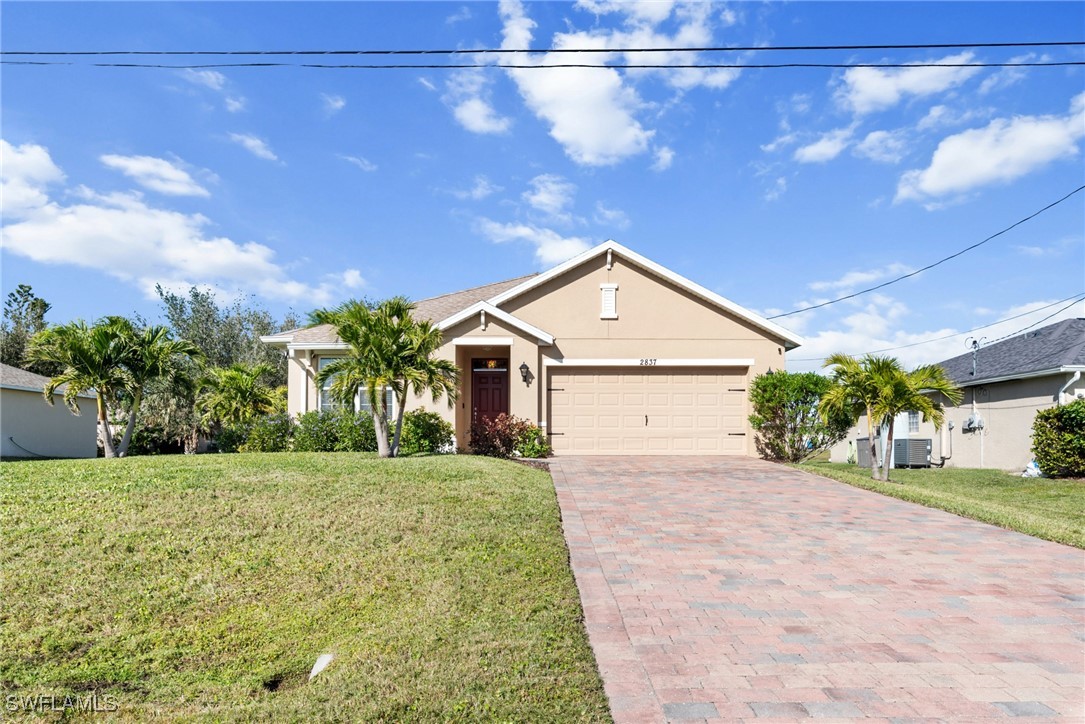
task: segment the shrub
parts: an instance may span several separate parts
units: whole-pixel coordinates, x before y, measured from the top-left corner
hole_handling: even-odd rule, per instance
[[[750,386],[750,402],[754,413],[748,417],[752,428],[756,431],[755,444],[759,454],[765,459],[789,462],[800,462],[831,446],[845,437],[853,421],[846,413],[836,413],[826,422],[820,416],[818,406],[821,397],[833,385],[829,379],[814,372],[796,373],[779,371],[758,375]]]
[[[446,421],[437,413],[418,410],[405,413],[400,443],[400,454],[437,453],[446,453],[455,449],[454,430],[451,424]]]
[[[223,426],[214,437],[214,446],[217,451],[223,453],[238,453],[247,440],[249,428],[249,424],[233,424]]]
[[[1071,403],[1038,412],[1033,422],[1033,434],[1032,451],[1041,472],[1050,477],[1085,477],[1085,399],[1078,399]]]
[[[289,415],[282,413],[278,413],[257,418],[249,427],[247,439],[239,447],[240,452],[283,452],[290,449],[294,425]]]
[[[294,450],[302,452],[335,452],[339,439],[338,427],[339,417],[338,411],[321,412],[316,410],[302,414],[298,417],[294,435]]]
[[[377,452],[377,446],[376,435],[371,412],[365,412],[351,413],[344,411],[332,413],[325,413],[336,415],[335,426],[337,437],[334,450],[342,452]]]
[[[470,448],[472,453],[492,457],[507,458],[515,456],[532,457],[546,457],[551,453],[550,448],[540,428],[528,421],[502,413],[493,420],[484,418],[472,424],[470,431]]]

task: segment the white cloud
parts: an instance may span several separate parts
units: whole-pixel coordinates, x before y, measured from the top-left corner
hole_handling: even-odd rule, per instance
[[[227,112],[235,113],[243,111],[246,107],[247,101],[244,97],[239,96],[235,97],[226,97],[224,101]]]
[[[341,275],[341,282],[344,287],[348,289],[359,289],[365,286],[366,283],[359,270],[351,268],[344,271]]]
[[[782,197],[786,192],[788,183],[786,177],[781,176],[776,178],[771,187],[767,190],[763,196],[764,200],[770,202],[775,201]]]
[[[366,172],[373,172],[377,170],[378,166],[365,158],[360,156],[340,155],[339,157]]]
[[[860,142],[855,146],[854,151],[856,155],[884,163],[896,163],[900,161],[906,152],[908,144],[907,134],[903,130],[889,131],[879,130],[871,132]]]
[[[534,177],[529,183],[532,189],[523,193],[522,197],[531,207],[542,212],[551,218],[567,222],[571,218],[566,209],[573,201],[576,191],[576,186],[559,175],[553,174],[544,174]]]
[[[621,230],[627,229],[631,223],[627,214],[622,210],[608,207],[601,201],[596,202],[594,220],[597,224]]]
[[[46,149],[39,145],[30,143],[14,146],[0,138],[0,208],[6,223],[15,218],[20,218],[24,213],[43,206],[48,202],[46,188],[50,185],[62,182],[66,178],[60,168],[55,165]]]
[[[106,166],[120,171],[144,187],[163,194],[179,196],[195,196],[206,197],[210,195],[208,191],[197,183],[185,170],[164,159],[148,156],[125,156],[109,154],[100,157],[100,161]]]
[[[645,152],[654,132],[644,129],[634,115],[643,104],[634,90],[625,86],[618,72],[610,69],[557,69],[551,70],[521,69],[508,71],[530,110],[550,126],[550,135],[562,146],[569,157],[578,164],[593,166],[613,165],[629,157]],[[522,3],[517,0],[502,0],[499,7],[503,25],[503,48],[530,48],[535,23],[525,15]],[[587,46],[584,36],[559,35],[554,38],[554,46],[564,48]],[[560,56],[547,56],[535,62],[541,63],[565,60]]]
[[[323,104],[323,108],[326,114],[332,115],[339,112],[346,106],[346,100],[342,96],[330,94],[322,93],[320,94]]]
[[[655,159],[650,168],[654,171],[661,172],[671,167],[676,153],[669,147],[662,146],[655,149]]]
[[[200,85],[215,91],[222,91],[226,84],[226,78],[221,72],[211,70],[184,69],[179,72],[180,76],[189,82],[196,85]]]
[[[995,71],[981,82],[978,92],[983,95],[1010,87],[1024,80],[1027,76],[1027,67],[1012,67],[1008,66]],[[1029,53],[1024,55],[1012,57],[1008,62],[1013,63],[1018,63],[1042,61],[1050,61],[1051,57],[1047,55],[1038,56],[1034,53]]]
[[[824,133],[817,141],[801,147],[794,152],[794,159],[801,163],[824,163],[837,157],[850,143],[854,127],[847,127]]]
[[[761,150],[768,153],[771,153],[782,147],[794,144],[798,139],[798,134],[794,132],[788,131],[781,134],[768,144],[764,144],[760,146]]]
[[[576,6],[598,15],[604,15],[614,13],[622,13],[627,15],[630,22],[636,24],[645,23],[653,26],[667,19],[670,15],[676,3],[672,0],[642,0],[638,2],[633,2],[614,0],[577,0]]]
[[[273,152],[265,141],[253,135],[249,134],[229,133],[229,139],[235,143],[241,146],[257,157],[262,159],[274,161],[279,161],[277,155]]]
[[[501,190],[501,187],[495,185],[484,175],[477,175],[474,179],[473,185],[468,189],[454,190],[450,192],[459,199],[468,200],[481,200]]]
[[[909,96],[919,97],[939,93],[960,85],[981,70],[974,67],[917,67],[897,69],[863,68],[851,68],[846,71],[836,92],[837,103],[858,114],[865,114],[890,108]],[[930,62],[947,64],[971,62],[975,56],[970,52],[965,52]]]
[[[479,218],[477,224],[480,232],[495,243],[503,243],[515,241],[524,241],[534,245],[536,258],[541,265],[553,266],[587,250],[591,245],[588,240],[578,237],[564,237],[553,230],[524,224],[512,223],[503,224],[486,218]]]
[[[425,88],[430,91],[435,91],[438,89],[433,82],[424,77],[419,77],[418,82]]]
[[[490,98],[490,79],[482,69],[457,70],[451,74],[446,82],[446,91],[442,99],[452,110],[455,118],[467,131],[479,134],[503,134],[508,132],[512,124],[511,119],[500,115],[492,106]]]
[[[903,274],[912,271],[908,266],[900,263],[892,263],[882,268],[865,271],[849,271],[837,280],[811,282],[808,286],[812,291],[831,292],[835,294],[851,292],[857,287]]]
[[[460,22],[468,20],[472,18],[472,14],[470,8],[466,6],[461,6],[458,11],[446,17],[445,22],[449,25],[454,25]]]
[[[1077,142],[1085,133],[1085,92],[1072,99],[1069,113],[1064,116],[1018,116],[1011,119],[996,119],[983,128],[969,130],[943,139],[933,154],[930,164],[926,169],[907,171],[898,184],[896,201],[929,199],[964,193],[978,187],[994,183],[1007,183],[1058,159],[1076,156],[1078,152]]]
[[[962,125],[970,122],[978,118],[989,117],[992,109],[981,109],[973,108],[963,111],[956,111],[944,105],[936,105],[929,109],[928,113],[917,123],[917,129],[923,131],[956,125]]]
[[[138,192],[101,194],[82,186],[72,192],[77,201],[66,205],[48,197],[47,186],[64,178],[43,147],[25,145],[14,149],[1,140],[4,152],[4,188],[32,190],[14,194],[23,204],[16,216],[8,216],[8,197],[5,193],[5,216],[9,217],[2,231],[2,247],[7,251],[43,264],[69,264],[99,271],[136,286],[152,297],[155,283],[177,286],[207,285],[217,289],[244,290],[272,299],[319,304],[330,302],[337,287],[333,284],[309,285],[288,277],[284,267],[275,261],[276,251],[256,242],[240,243],[208,232],[213,223],[201,214],[186,214],[149,205]]]

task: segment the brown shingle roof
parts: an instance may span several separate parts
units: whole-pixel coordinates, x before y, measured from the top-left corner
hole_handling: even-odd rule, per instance
[[[489,299],[510,289],[537,275],[531,274],[524,276],[425,299],[415,303],[414,317],[436,323],[481,301]],[[273,336],[289,339],[291,344],[317,344],[341,342],[332,325],[323,324],[279,333]]]

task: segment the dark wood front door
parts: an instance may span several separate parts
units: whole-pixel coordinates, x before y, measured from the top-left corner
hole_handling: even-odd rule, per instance
[[[474,360],[472,366],[472,421],[487,418],[492,420],[502,413],[509,413],[509,390],[507,360],[487,360]]]

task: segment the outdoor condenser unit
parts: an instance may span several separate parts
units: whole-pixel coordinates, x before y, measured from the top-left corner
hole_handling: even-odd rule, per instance
[[[905,438],[894,440],[894,466],[898,468],[911,467],[931,467],[932,439],[919,439]]]

